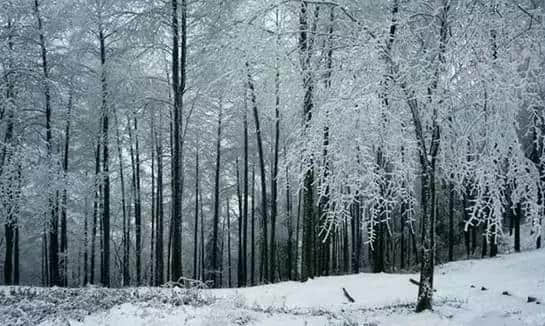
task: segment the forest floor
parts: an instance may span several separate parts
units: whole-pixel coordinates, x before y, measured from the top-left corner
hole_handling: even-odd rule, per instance
[[[434,297],[434,311],[417,314],[413,311],[418,288],[408,280],[419,278],[416,274],[363,274],[344,276],[321,277],[305,282],[284,282],[276,284],[239,289],[195,290],[147,288],[112,290],[95,288],[75,289],[52,289],[21,287],[0,287],[0,325],[70,325],[93,326],[105,325],[126,326],[181,325],[264,325],[272,326],[305,325],[377,325],[476,325],[480,326],[517,325],[545,326],[545,249],[517,254],[504,255],[490,259],[460,261],[439,266],[436,270],[435,279],[437,290]],[[343,293],[342,287],[346,289],[356,302],[350,303]],[[538,302],[527,303],[529,296],[534,297]]]

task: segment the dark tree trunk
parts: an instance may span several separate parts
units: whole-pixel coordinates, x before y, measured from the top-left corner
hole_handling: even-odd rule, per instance
[[[134,209],[135,230],[135,234],[137,233],[138,207],[138,196],[137,191],[138,193],[137,178],[137,171],[135,154],[134,141],[134,137],[131,124],[131,120],[128,116],[127,121],[127,129],[129,134],[130,148],[131,172],[132,172],[131,179],[131,190]],[[129,247],[131,242],[130,237],[128,237]],[[136,284],[139,285],[138,275],[137,277]],[[135,251],[138,252],[138,248],[135,248]],[[137,269],[138,271],[138,264]],[[130,274],[130,267],[129,272]]]
[[[45,103],[45,112],[46,140],[48,163],[53,165],[52,148],[51,107],[51,100],[49,80],[48,52],[46,46],[42,19],[40,13],[39,4],[38,0],[34,0],[34,13],[37,21],[37,25],[39,36],[39,43],[41,51],[41,66],[44,80],[43,83],[43,87]],[[50,221],[49,230],[49,271],[50,285],[58,286],[62,285],[59,273],[59,267],[58,232],[58,217],[55,212],[54,198],[50,197],[49,202]]]
[[[227,198],[226,203],[226,208],[227,214],[226,212],[227,222],[227,252],[228,260],[227,264],[228,270],[228,287],[231,288],[232,286],[232,274],[231,253],[231,237],[230,208],[229,201]]]
[[[109,164],[109,143],[108,139],[109,135],[109,110],[107,104],[107,99],[108,95],[106,73],[106,49],[104,32],[100,25],[99,32],[100,55],[101,67],[101,94],[102,100],[101,104],[102,114],[102,128],[103,172],[103,213],[102,217],[103,233],[103,237],[102,241],[103,245],[103,263],[101,266],[101,274],[102,284],[108,288],[110,285],[110,187]]]
[[[161,131],[159,130],[156,134],[157,167],[157,190],[156,201],[157,199],[156,207],[157,211],[156,216],[157,221],[156,226],[156,233],[155,240],[156,238],[155,255],[155,285],[158,286],[162,285],[164,280],[163,243],[163,231],[164,215],[163,192],[163,155]]]
[[[464,218],[464,222],[466,225],[464,231],[464,241],[466,252],[466,256],[468,259],[471,255],[471,242],[470,240],[471,226],[467,224],[469,220],[469,211],[468,213],[469,205],[469,192],[466,188],[466,190],[463,197],[463,206]]]
[[[130,286],[129,260],[129,249],[130,237],[128,236],[129,222],[127,214],[127,208],[125,188],[124,172],[123,159],[123,155],[120,136],[119,129],[119,123],[117,115],[115,110],[113,110],[116,127],[116,139],[118,156],[119,166],[121,193],[122,204],[123,226],[122,231],[123,229],[122,244],[123,248],[122,273],[122,286]]]
[[[520,222],[522,214],[522,210],[521,205],[519,202],[516,207],[515,213],[513,217],[514,223],[514,246],[515,252],[520,252],[521,248],[520,247]]]
[[[276,258],[276,233],[277,203],[278,181],[277,183],[278,173],[278,162],[280,134],[280,75],[279,58],[277,55],[275,66],[275,117],[274,154],[271,182],[271,227],[270,250],[270,267],[269,282],[275,282]],[[279,25],[278,16],[278,11],[276,11],[276,22],[277,30]],[[278,33],[277,44],[279,41],[279,35]]]
[[[201,231],[200,230],[201,238],[200,246],[201,250],[200,255],[201,262],[200,260],[201,272],[200,278],[204,283],[205,279],[205,249],[204,228],[204,219],[203,206],[202,195],[203,194],[199,193],[200,209]]]
[[[449,204],[448,209],[449,219],[449,223],[448,246],[448,261],[453,261],[454,259],[454,237],[455,239],[454,230],[454,184],[451,182],[449,182],[448,190],[449,194]]]
[[[484,258],[486,257],[488,248],[487,249],[488,239],[487,232],[488,226],[488,222],[487,220],[485,224],[483,224],[482,243],[481,253],[481,257]]]
[[[156,148],[155,143],[156,140],[155,133],[154,119],[155,117],[153,113],[151,113],[150,133],[151,145],[150,143],[151,161],[151,214],[150,253],[150,257],[149,266],[150,276],[149,285],[153,287],[156,283],[155,277],[156,277],[155,269],[156,267],[154,256],[156,252],[157,240],[156,236],[157,234],[156,230],[157,226],[157,211],[156,207],[157,203],[156,198],[156,175],[155,177],[156,169],[156,165],[155,152]]]
[[[20,258],[19,251],[19,227],[18,220],[16,217],[15,222],[14,246],[13,253],[14,257],[13,258],[13,285],[19,285],[20,283],[20,261],[19,256]],[[20,187],[19,190],[20,192]]]
[[[491,229],[492,237],[491,235],[490,246],[490,257],[494,257],[496,256],[498,251],[497,244],[497,234],[496,225],[492,225]]]
[[[255,278],[255,254],[256,250],[255,245],[255,162],[252,166],[252,193],[251,198],[252,196],[251,211],[251,265],[251,286],[256,285]]]
[[[62,258],[61,263],[62,277],[61,282],[63,286],[68,286],[68,249],[67,226],[67,191],[66,186],[63,190],[62,198],[61,211],[61,254]],[[70,132],[70,128],[72,104],[72,94],[69,95],[67,117],[65,131],[65,138],[63,158],[63,176],[65,180],[68,172],[69,156]]]
[[[314,182],[314,173],[312,167],[305,172],[304,180],[303,203],[303,243],[302,266],[302,280],[305,281],[309,278],[313,278],[315,274],[315,257],[314,244],[315,236],[314,213],[314,196],[313,192]],[[305,92],[303,104],[304,122],[305,133],[308,129],[312,118],[313,100],[313,82],[311,69],[312,39],[308,34],[309,25],[308,22],[308,5],[306,1],[301,1],[299,16],[299,43],[300,59],[302,67],[303,85]]]
[[[242,196],[240,184],[239,161],[237,157],[236,162],[236,178],[237,180],[236,187],[238,203],[238,250],[237,273],[237,283],[238,287],[242,287],[244,284],[243,277],[244,279],[243,270],[243,255],[242,246],[243,238],[242,232],[243,224],[243,209]]]
[[[180,34],[178,30],[178,0],[172,0],[172,21],[171,25],[172,29],[173,44],[172,51],[172,84],[174,95],[173,134],[173,146],[172,181],[173,185],[172,214],[172,235],[171,280],[176,281],[183,275],[182,266],[182,208],[181,206],[182,196],[181,163],[182,165],[181,144],[181,134],[183,107],[183,94],[185,90],[186,70],[186,1],[181,0],[181,47],[179,43]],[[179,46],[181,50],[181,57],[179,54]]]
[[[101,147],[100,136],[97,140],[97,145],[95,155],[95,181],[94,190],[93,213],[93,226],[91,232],[91,250],[90,273],[90,283],[93,284],[95,283],[95,255],[97,227],[97,224],[99,212],[100,190],[100,157]]]
[[[85,208],[84,225],[84,229],[83,252],[83,279],[82,286],[86,286],[88,283],[88,214],[89,216],[88,207],[88,198],[89,197],[85,196]]]
[[[214,206],[213,225],[212,246],[210,254],[211,256],[210,262],[211,262],[208,273],[207,280],[212,282],[213,287],[217,288],[221,286],[220,276],[218,272],[220,271],[221,257],[218,257],[219,249],[218,243],[219,237],[219,205],[220,201],[219,197],[220,181],[221,146],[222,128],[222,108],[220,103],[218,114],[218,121],[216,145],[216,155],[214,187]]]
[[[193,279],[198,279],[197,272],[197,265],[198,261],[197,257],[198,247],[198,235],[199,213],[199,155],[198,153],[199,149],[197,148],[195,155],[195,201],[194,237],[193,268]]]
[[[262,206],[261,208],[263,231],[261,245],[262,243],[262,251],[261,262],[263,265],[263,275],[267,278],[269,275],[268,248],[267,241],[268,243],[267,210],[266,178],[264,156],[263,143],[256,97],[254,85],[250,71],[249,64],[247,61],[246,64],[248,81],[247,82],[253,109],[254,123],[255,123],[258,152],[258,156],[260,168],[261,192],[261,202]],[[266,279],[263,281],[267,282]]]
[[[285,166],[286,184],[286,213],[288,237],[287,242],[287,276],[288,280],[293,280],[294,278],[293,268],[294,264],[294,260],[293,231],[293,223],[292,210],[291,193],[289,179],[289,174],[288,165]],[[286,153],[286,150],[283,151]]]
[[[142,220],[141,189],[140,166],[139,142],[138,140],[138,123],[136,117],[134,117],[134,133],[135,155],[135,171],[134,169],[135,177],[135,212],[135,238],[136,242],[135,246],[136,262],[136,286],[141,285],[142,279],[142,274],[141,270],[142,266],[141,259],[142,261]]]
[[[14,222],[14,217],[11,213],[6,219],[4,226],[5,226],[5,230],[6,248],[4,260],[4,285],[10,285],[16,282],[12,277],[13,270],[17,268],[14,264],[14,258],[17,258],[17,254],[15,254],[13,248],[15,244],[18,253],[18,247],[17,243],[18,237],[18,228]],[[12,142],[14,130],[14,109],[6,109],[7,113],[6,118],[6,127],[0,160],[0,177],[2,176],[6,163],[9,162],[13,146]],[[6,89],[5,100],[9,103],[13,98],[13,83],[9,74],[5,74],[4,77],[7,85]],[[9,33],[8,36],[8,48],[11,53],[13,48],[12,33],[12,27],[11,18],[8,17],[8,21],[7,28]]]
[[[247,97],[245,91],[244,100],[244,114],[243,119],[244,141],[244,156],[243,187],[243,215],[242,248],[242,257],[243,261],[242,266],[243,269],[242,274],[242,286],[246,286],[248,281],[247,269],[248,267],[247,254],[248,256],[248,243],[247,239],[248,235],[248,198],[249,194],[248,183],[248,134]]]
[[[301,222],[300,224],[302,205],[302,193],[300,189],[297,194],[297,213],[295,231],[295,262],[294,260],[295,278],[300,280],[302,276],[300,275],[299,270],[299,254],[300,232],[300,228]],[[332,244],[333,242],[335,240],[332,240]],[[334,239],[334,234],[333,237]]]

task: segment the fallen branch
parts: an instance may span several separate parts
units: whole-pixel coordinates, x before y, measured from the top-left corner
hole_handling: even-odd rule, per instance
[[[353,298],[344,287],[342,289],[345,297],[349,300],[349,302],[353,303],[356,301]]]

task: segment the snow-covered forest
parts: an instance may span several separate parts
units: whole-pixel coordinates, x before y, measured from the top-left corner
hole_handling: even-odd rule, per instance
[[[537,0],[0,0],[0,224],[0,325],[60,324],[61,309],[49,314],[18,303],[51,300],[54,308],[67,293],[81,298],[78,308],[90,314],[120,305],[149,300],[173,307],[185,305],[205,315],[219,302],[231,302],[227,319],[211,310],[216,321],[178,317],[188,325],[265,324],[261,318],[242,312],[292,314],[296,320],[276,319],[268,323],[324,325],[322,317],[338,325],[375,325],[369,316],[405,311],[390,325],[429,324],[464,313],[452,307],[479,301],[463,291],[491,287],[471,282],[472,274],[484,281],[495,273],[508,273],[494,284],[518,284],[484,300],[495,301],[518,296],[533,303],[545,300],[544,230],[545,194],[545,2]],[[545,326],[545,311],[539,307],[519,309],[532,316],[521,324]],[[282,291],[303,286],[294,311]],[[312,305],[321,286],[332,289],[331,300]],[[337,318],[348,303],[360,308],[348,319]],[[114,318],[89,323],[120,324]],[[452,325],[472,324],[467,320],[456,320]],[[421,311],[432,319],[416,319]]]

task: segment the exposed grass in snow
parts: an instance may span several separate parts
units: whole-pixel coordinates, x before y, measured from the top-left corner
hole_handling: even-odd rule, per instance
[[[141,288],[111,289],[92,287],[78,289],[66,288],[12,287],[0,287],[0,325],[36,325],[45,321],[53,321],[57,324],[68,324],[68,320],[77,320],[82,321],[84,317],[98,312],[105,311],[122,304],[136,304],[157,307],[176,307],[186,305],[198,306],[212,303],[214,299],[199,289],[181,289]]]
[[[413,312],[418,288],[409,282],[409,278],[419,279],[417,274],[365,274],[323,277],[305,282],[287,282],[241,289],[193,290],[145,288],[133,289],[106,289],[88,288],[84,289],[0,288],[0,325],[121,325],[288,325],[476,325],[480,326],[497,325],[520,325],[545,326],[545,250],[500,256],[492,259],[460,261],[439,266],[436,270],[435,279],[437,291],[434,297],[434,311],[417,314]],[[344,286],[356,301],[350,304],[342,292]],[[536,297],[541,304],[527,303],[528,296]]]

